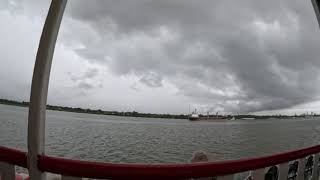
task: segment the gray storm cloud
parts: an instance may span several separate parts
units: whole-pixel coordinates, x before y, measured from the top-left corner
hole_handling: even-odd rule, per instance
[[[95,42],[81,41],[87,46],[77,51],[82,55],[93,61],[100,61],[111,67],[115,73],[122,75],[129,74],[135,74],[141,77],[141,81],[150,86],[160,86],[162,80],[170,82],[178,88],[180,93],[192,98],[198,103],[233,112],[248,112],[286,108],[299,104],[309,102],[317,99],[319,95],[319,73],[320,63],[319,59],[320,35],[312,7],[310,2],[277,0],[267,1],[220,1],[168,0],[160,1],[138,0],[136,1],[91,1],[89,5],[88,1],[74,1],[69,4],[69,13],[71,17],[91,26],[100,38]],[[155,76],[147,78],[151,73]]]
[[[62,42],[67,46],[72,46],[74,51],[90,63],[105,66],[118,76],[126,76],[130,75],[138,77],[141,83],[153,88],[161,87],[164,81],[175,86],[178,94],[191,98],[195,104],[203,105],[212,110],[219,110],[227,112],[252,112],[288,108],[297,105],[318,100],[320,87],[318,83],[320,79],[320,33],[312,7],[311,2],[298,0],[275,0],[265,1],[243,0],[239,1],[229,0],[220,1],[216,0],[121,0],[117,1],[107,0],[70,0],[66,11],[64,31],[61,36]],[[88,89],[95,86],[82,82],[81,86]],[[96,75],[94,71],[86,73],[86,79]]]

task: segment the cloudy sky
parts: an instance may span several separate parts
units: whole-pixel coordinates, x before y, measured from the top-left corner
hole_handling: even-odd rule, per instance
[[[155,113],[187,113],[190,105],[201,112],[248,113],[256,112],[265,113],[299,113],[308,111],[320,112],[320,32],[310,0],[272,0],[266,1],[256,0],[91,0],[70,0],[67,5],[65,15],[62,23],[54,57],[49,90],[49,104],[90,108],[99,108],[107,110],[150,112]],[[0,0],[0,98],[4,98],[28,101],[34,61],[41,32],[50,1],[46,0]]]

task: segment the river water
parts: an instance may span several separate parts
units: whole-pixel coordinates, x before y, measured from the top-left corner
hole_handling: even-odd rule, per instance
[[[190,122],[187,120],[139,118],[108,116],[52,111],[47,111],[46,134],[46,153],[50,155],[86,160],[92,160],[104,162],[149,163],[176,163],[189,162],[194,152],[199,151],[208,152],[211,161],[219,160],[234,159],[264,155],[286,151],[318,144],[320,141],[320,119],[286,119],[280,120],[276,119],[262,120],[241,120],[226,122]],[[27,144],[27,117],[28,109],[23,107],[0,105],[0,145],[12,147],[26,150]]]

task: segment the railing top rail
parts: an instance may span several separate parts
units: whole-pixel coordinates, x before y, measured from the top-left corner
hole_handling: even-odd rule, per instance
[[[19,150],[9,148],[2,146],[0,146],[0,162],[5,162],[11,164],[20,166],[26,168],[27,166],[27,153]]]
[[[132,179],[146,179],[155,178],[164,179],[162,178],[171,179],[197,177],[211,177],[237,173],[275,165],[301,158],[320,152],[320,145],[307,148],[273,155],[246,159],[222,161],[202,163],[174,164],[123,164],[105,163],[77,160],[73,160],[43,155],[39,156],[38,162],[38,166],[40,170],[53,173],[71,176],[95,178],[102,178],[121,179],[129,177]],[[0,146],[0,161],[24,167],[26,167],[26,162],[27,160],[26,153],[16,150]]]
[[[275,165],[294,160],[308,156],[308,155],[320,152],[320,145],[311,147],[269,156],[259,157],[247,159],[234,160],[211,162],[199,163],[177,164],[123,164],[103,163],[75,160],[71,160],[47,156],[39,156],[39,166],[40,170],[72,176],[77,176],[95,178],[103,178],[122,179],[127,177],[141,179],[148,179],[156,177],[160,179],[171,179],[197,177],[211,177],[237,173],[261,168]]]

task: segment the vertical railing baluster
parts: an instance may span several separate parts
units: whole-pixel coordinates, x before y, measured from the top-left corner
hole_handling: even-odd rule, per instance
[[[297,179],[300,180],[304,180],[304,176],[305,166],[305,161],[306,161],[305,157],[300,159],[299,158],[298,170],[298,174]]]
[[[280,164],[279,167],[279,180],[286,180],[288,179],[288,175],[289,165],[287,161],[286,163]]]
[[[234,179],[234,175],[233,174],[231,175],[221,176],[217,177],[217,180],[233,180]]]
[[[260,180],[264,179],[265,174],[265,170],[266,169],[263,168],[259,169],[253,170],[252,175],[252,179],[255,180]]]
[[[319,178],[318,169],[319,157],[319,153],[316,153],[314,156],[313,168],[312,175],[312,180],[318,180]]]
[[[288,180],[295,180],[297,177],[298,172],[299,160],[296,160],[292,161],[292,163],[289,163],[288,174]]]
[[[1,177],[0,179],[3,180],[15,180],[15,166],[13,165],[2,162],[0,162],[0,177]]]

